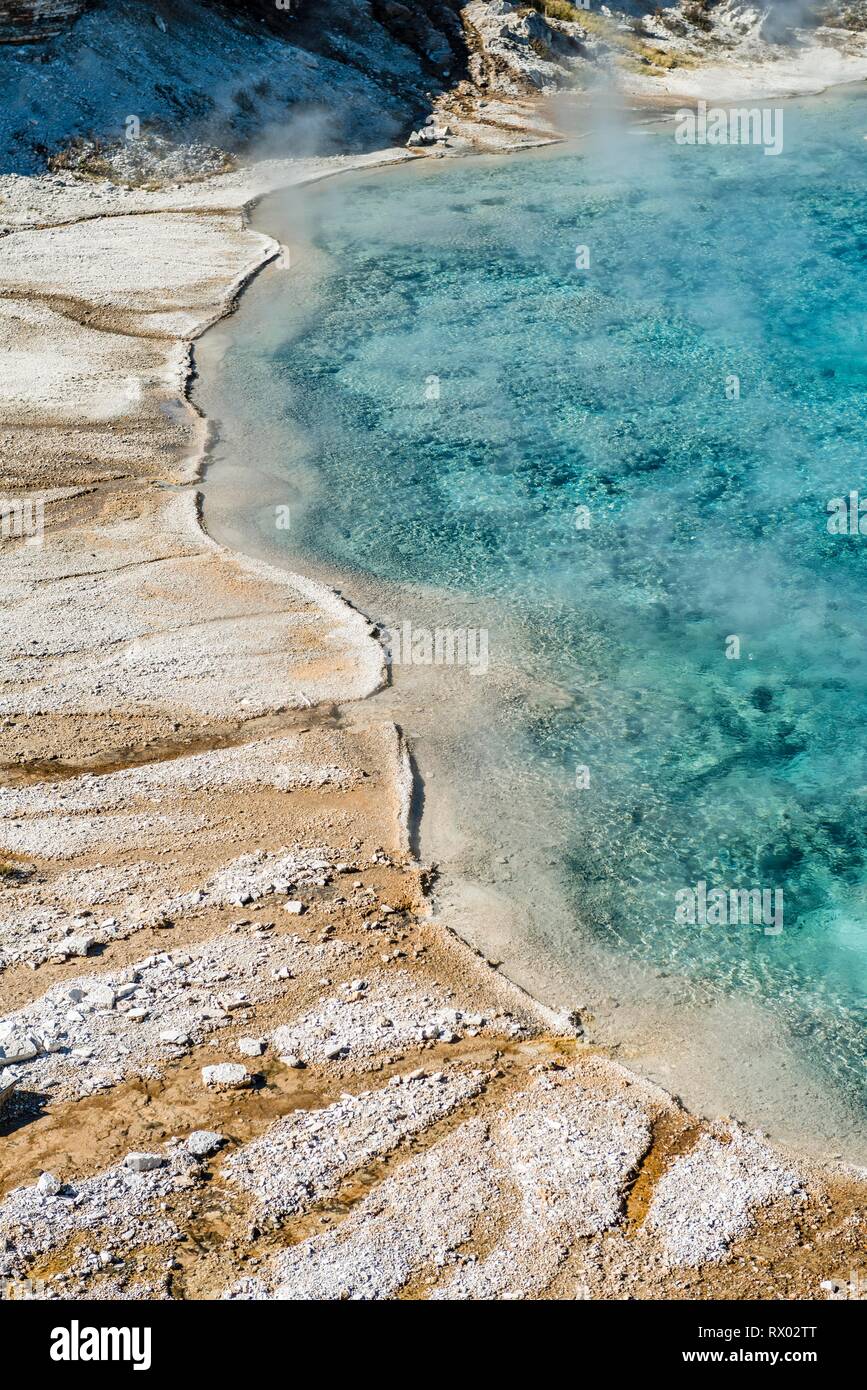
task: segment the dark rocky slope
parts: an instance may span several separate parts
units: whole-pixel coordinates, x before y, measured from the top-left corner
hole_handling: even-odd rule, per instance
[[[46,3],[0,4],[0,34],[18,39],[0,46],[0,82],[5,98],[0,115],[0,161],[5,169],[32,173],[72,137],[93,135],[108,140],[123,138],[128,116],[137,116],[142,128],[232,149],[270,155],[375,148],[399,141],[429,112],[433,97],[465,75],[465,50],[458,8],[441,0],[357,0],[351,7],[338,0],[297,2],[286,11],[251,0],[233,6],[196,0],[163,0],[151,7],[138,0],[103,0],[89,5]]]

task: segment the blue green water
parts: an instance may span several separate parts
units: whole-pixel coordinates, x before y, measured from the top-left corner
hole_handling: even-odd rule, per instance
[[[337,570],[466,595],[510,613],[527,666],[563,694],[549,706],[536,702],[512,719],[521,755],[563,811],[557,837],[558,869],[575,908],[571,926],[632,957],[762,1003],[852,1103],[864,1104],[864,1009],[867,974],[867,536],[828,534],[827,500],[867,486],[863,456],[867,410],[867,104],[851,96],[787,107],[784,152],[774,159],[753,148],[676,146],[671,129],[623,133],[552,155],[464,161],[382,172],[321,191],[308,211],[312,240],[325,258],[315,314],[286,321],[285,331],[235,346],[248,382],[267,382],[271,426],[303,430],[305,460],[321,480],[300,539]],[[783,889],[784,931],[773,937],[751,927],[675,926],[674,892],[702,879],[715,886]],[[590,269],[575,269],[576,244],[589,246]],[[590,787],[575,790],[576,764],[590,768]],[[576,506],[589,508],[589,528],[575,529]],[[740,659],[726,658],[729,637],[740,637]],[[739,377],[740,399],[726,397],[729,377]]]

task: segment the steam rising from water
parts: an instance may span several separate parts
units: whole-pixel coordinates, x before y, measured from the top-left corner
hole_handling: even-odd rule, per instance
[[[547,945],[568,956],[574,934],[588,934],[622,956],[692,981],[696,992],[756,1001],[852,1102],[862,1103],[863,1007],[867,962],[867,753],[861,733],[867,700],[865,538],[828,534],[826,502],[858,485],[863,453],[864,327],[863,103],[838,99],[787,110],[785,156],[767,161],[758,148],[677,148],[670,127],[637,133],[613,121],[575,153],[418,168],[322,189],[307,211],[327,267],[316,314],[293,317],[290,299],[272,300],[281,320],[267,345],[247,339],[232,353],[231,372],[260,417],[302,430],[301,459],[320,479],[301,541],[340,570],[441,591],[443,604],[472,599],[476,621],[492,628],[493,723],[481,746],[463,750],[478,775],[454,793],[469,819],[503,837],[510,814],[532,840],[512,847],[538,866],[551,856],[574,913],[543,924]],[[785,930],[775,939],[748,929],[674,926],[675,892],[697,883],[784,890]],[[575,245],[589,246],[590,268],[575,270]],[[576,790],[575,765],[590,768],[590,787]],[[575,507],[589,508],[590,528],[576,532]],[[740,398],[728,399],[725,384],[736,375]],[[741,643],[737,660],[725,655],[731,636]],[[439,380],[438,398],[424,394],[431,375]],[[520,668],[533,674],[518,699]]]

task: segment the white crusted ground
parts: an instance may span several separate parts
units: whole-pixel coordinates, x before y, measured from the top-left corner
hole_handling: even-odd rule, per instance
[[[344,1097],[320,1111],[298,1111],[274,1123],[263,1135],[240,1149],[224,1164],[223,1175],[255,1197],[258,1217],[272,1221],[305,1211],[314,1203],[335,1195],[341,1182],[372,1161],[390,1153],[409,1137],[420,1133],[481,1092],[484,1080],[482,1071],[463,1072],[454,1070],[427,1072],[420,1069],[405,1078],[399,1074],[378,1090]]]
[[[311,1238],[278,1256],[256,1285],[236,1288],[235,1296],[270,1296],[280,1299],[379,1299],[389,1297],[411,1280],[437,1281],[448,1272],[433,1296],[446,1299],[529,1298],[548,1285],[577,1239],[598,1234],[618,1221],[626,1182],[650,1143],[647,1113],[638,1104],[589,1096],[569,1074],[553,1079],[547,1075],[487,1122],[475,1119],[419,1157],[405,1162],[356,1208],[336,1231]],[[484,1211],[497,1214],[493,1247],[486,1255],[461,1257],[456,1247],[470,1239]]]
[[[308,1012],[273,1032],[270,1044],[279,1055],[298,1055],[304,1060],[340,1060],[352,1064],[382,1052],[428,1041],[457,1042],[466,1034],[493,1033],[516,1038],[528,1035],[536,1027],[528,1014],[521,1016],[498,1014],[491,1019],[472,1010],[464,1000],[462,1007],[456,1006],[447,990],[421,988],[409,972],[393,969],[388,978],[370,983],[363,979],[348,982],[335,992],[324,997]]]
[[[751,1227],[755,1210],[777,1198],[797,1193],[800,1183],[798,1176],[763,1141],[732,1124],[724,1141],[705,1134],[690,1152],[677,1158],[658,1183],[648,1217],[648,1225],[660,1236],[669,1262],[674,1265],[695,1266],[723,1257],[732,1241]]]

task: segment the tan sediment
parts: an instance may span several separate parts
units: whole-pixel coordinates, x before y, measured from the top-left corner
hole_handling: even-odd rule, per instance
[[[818,1279],[848,1272],[857,1251],[856,1197],[864,1187],[853,1173],[805,1170],[806,1197],[779,1191],[726,1261],[685,1273],[666,1262],[662,1239],[647,1220],[659,1179],[709,1126],[685,1114],[669,1096],[570,1035],[567,1024],[512,985],[425,912],[424,873],[412,862],[407,837],[412,778],[402,733],[387,723],[341,725],[334,703],[363,698],[384,681],[382,654],[365,619],[324,586],[225,549],[203,532],[197,488],[208,426],[187,400],[192,340],[230,309],[247,281],[282,251],[246,225],[245,207],[267,189],[377,162],[369,159],[274,164],[166,193],[133,193],[60,180],[6,180],[0,214],[10,234],[0,239],[0,312],[22,353],[0,399],[0,470],[6,497],[46,493],[45,545],[4,540],[0,686],[0,859],[24,871],[14,883],[0,883],[0,919],[34,915],[22,951],[0,974],[2,1018],[41,1004],[78,977],[114,979],[161,952],[179,958],[226,937],[250,942],[249,1000],[171,1051],[142,1044],[104,1089],[81,1090],[105,1059],[58,1054],[1,1070],[19,1081],[0,1118],[0,1220],[14,1236],[4,1275],[54,1279],[65,1296],[215,1297],[254,1269],[270,1293],[278,1279],[269,1270],[289,1247],[355,1221],[355,1249],[366,1248],[369,1194],[387,1208],[403,1165],[421,1155],[446,1156],[471,1118],[498,1128],[509,1106],[511,1158],[499,1151],[498,1201],[436,1273],[420,1258],[396,1296],[427,1297],[472,1262],[515,1248],[515,1286],[534,1297],[603,1297],[758,1296],[817,1297]],[[421,1069],[478,1068],[486,1075],[482,1095],[347,1178],[336,1195],[270,1231],[256,1228],[248,1199],[222,1179],[222,1160],[285,1114],[322,1107]],[[620,1173],[619,1213],[598,1236],[570,1235],[569,1217],[552,1224],[551,1238],[564,1246],[539,1286],[511,1163],[521,1163],[523,1109],[549,1080],[566,1105],[580,1096],[638,1108],[652,1138],[641,1160]],[[154,1152],[200,1128],[220,1131],[227,1146],[159,1200],[181,1234],[158,1241],[99,1228],[32,1249],[6,1203],[47,1169],[75,1188],[138,1150]],[[269,1046],[260,1059],[240,1057],[238,1038],[269,1036],[282,1026],[302,1029],[335,998],[354,999],[349,1047],[294,1070]],[[323,854],[327,870],[242,904],[225,903],[207,888],[229,864],[288,851]],[[445,1002],[460,1018],[428,1038],[396,1021],[394,1046],[364,1043],[383,997],[409,974],[403,1003],[438,1020]],[[258,1078],[251,1090],[218,1092],[201,1085],[202,1066],[241,1059]],[[307,964],[291,977],[271,981],[267,954],[296,937]],[[65,926],[87,910],[97,943],[87,954],[64,957]],[[136,1027],[115,1004],[117,1038],[132,1037]],[[585,1181],[583,1149],[561,1181]],[[207,1001],[238,981],[192,988]],[[551,1169],[563,1163],[562,1133],[552,1138]],[[117,1263],[104,1267],[87,1252],[113,1249]],[[299,917],[282,909],[293,895],[306,907]],[[28,1077],[50,1077],[45,1090],[28,1086]]]

